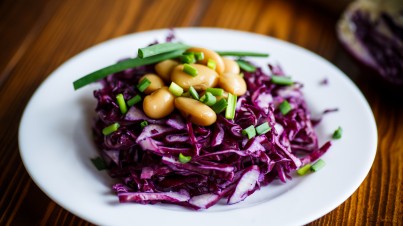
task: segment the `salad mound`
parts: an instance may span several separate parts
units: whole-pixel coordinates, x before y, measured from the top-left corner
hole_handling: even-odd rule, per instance
[[[206,87],[182,87],[159,74],[157,66],[161,61],[126,69],[109,75],[101,80],[102,88],[93,92],[97,100],[96,115],[93,127],[93,137],[111,177],[121,181],[112,187],[121,202],[134,202],[143,204],[172,203],[197,209],[206,209],[214,205],[224,197],[228,204],[234,204],[242,201],[257,190],[275,180],[279,180],[284,183],[291,179],[293,172],[305,165],[315,161],[327,151],[330,146],[330,142],[325,143],[322,147],[318,147],[318,139],[314,129],[315,120],[312,120],[301,90],[302,84],[291,80],[278,65],[267,65],[269,73],[236,54],[237,58],[228,58],[240,66],[237,79],[242,79],[248,89],[242,94],[235,94],[218,81],[208,93]],[[167,114],[160,114],[156,117],[145,109],[146,98],[166,86],[172,94],[175,107]],[[185,48],[180,55],[162,61],[170,60],[183,67],[182,63],[193,65],[201,65],[217,72],[218,76],[223,76],[225,69],[217,67],[217,62],[212,66],[207,59],[197,58],[198,53]],[[200,111],[189,112],[179,103],[182,97],[191,104],[196,102],[206,106],[214,112],[215,121],[207,126],[194,119]],[[151,92],[146,90],[153,84],[144,85],[144,77],[147,73],[160,76],[163,81],[162,86]],[[195,58],[189,63],[185,57],[193,54]],[[222,51],[220,57],[232,54]],[[192,72],[181,69],[193,77]]]

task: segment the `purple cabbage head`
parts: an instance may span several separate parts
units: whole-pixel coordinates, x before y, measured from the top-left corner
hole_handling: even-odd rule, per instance
[[[385,81],[389,84],[399,87],[403,87],[403,20],[400,19],[403,17],[403,4],[401,0],[375,1],[370,1],[356,1],[351,4],[344,13],[338,24],[337,29],[338,36],[341,42],[345,47],[357,60],[380,76]]]

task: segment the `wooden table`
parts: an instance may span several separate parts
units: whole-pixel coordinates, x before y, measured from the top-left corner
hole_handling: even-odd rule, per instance
[[[194,1],[182,0],[36,0],[2,0],[0,4],[0,142],[0,225],[85,225],[90,224],[65,210],[47,197],[33,182],[25,169],[19,156],[18,139],[18,128],[20,119],[24,109],[31,96],[44,79],[62,63],[76,54],[96,44],[115,37],[139,31],[162,28],[192,26],[220,27],[255,32],[285,40],[306,48],[324,57],[345,72],[363,92],[371,107],[376,119],[379,137],[377,155],[371,171],[359,188],[347,201],[328,214],[314,222],[310,225],[336,224],[341,225],[366,225],[370,224],[403,225],[402,183],[403,169],[403,99],[389,94],[385,88],[381,87],[374,81],[367,79],[367,74],[356,65],[340,46],[335,35],[335,24],[339,15],[302,1],[266,0],[198,0]]]

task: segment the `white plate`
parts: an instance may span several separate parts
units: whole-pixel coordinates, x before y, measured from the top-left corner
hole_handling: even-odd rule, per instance
[[[186,43],[218,50],[238,50],[267,52],[271,55],[269,59],[252,59],[262,66],[269,62],[279,63],[287,73],[304,84],[303,90],[313,115],[318,114],[325,109],[337,107],[339,112],[328,114],[317,128],[321,144],[329,140],[333,131],[340,125],[344,130],[342,139],[334,142],[332,147],[323,157],[327,164],[322,170],[303,177],[297,177],[285,184],[275,182],[254,193],[243,202],[235,205],[217,205],[205,211],[195,211],[171,205],[161,205],[119,204],[117,198],[111,191],[112,181],[105,172],[98,172],[89,160],[98,154],[92,143],[90,127],[96,102],[91,92],[99,85],[91,85],[77,91],[73,90],[72,82],[81,76],[126,57],[133,57],[139,47],[143,47],[155,40],[164,40],[168,30],[158,30],[128,35],[99,44],[77,55],[62,65],[47,78],[32,97],[22,117],[19,133],[20,152],[25,166],[35,183],[53,200],[74,214],[93,223],[103,225],[204,225],[300,225],[313,221],[335,208],[348,198],[359,186],[369,171],[376,153],[377,141],[376,125],[371,111],[364,97],[353,83],[338,69],[322,58],[306,50],[291,44],[261,35],[229,30],[205,28],[185,28],[176,30],[177,37]],[[327,87],[319,84],[325,77],[330,81]]]

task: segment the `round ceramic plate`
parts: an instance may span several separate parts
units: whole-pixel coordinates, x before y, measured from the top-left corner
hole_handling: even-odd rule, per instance
[[[134,57],[138,48],[143,47],[156,40],[163,41],[169,30],[160,30],[138,33],[114,39],[95,46],[79,54],[66,62],[50,75],[36,91],[26,108],[21,121],[19,133],[19,142],[22,159],[27,170],[37,185],[53,200],[74,214],[93,223],[101,225],[201,225],[301,225],[312,221],[324,215],[345,201],[359,186],[369,171],[376,153],[377,141],[377,133],[375,121],[367,102],[358,89],[345,74],[324,59],[300,47],[278,40],[261,35],[231,30],[204,28],[185,28],[176,30],[176,36],[188,45],[201,46],[216,50],[239,50],[271,53],[269,58],[255,58],[251,60],[264,67],[268,62],[280,64],[288,75],[304,84],[303,91],[309,107],[314,116],[326,109],[338,107],[339,111],[325,116],[321,123],[316,129],[321,144],[331,139],[331,134],[340,125],[344,130],[342,139],[335,141],[330,149],[322,158],[326,163],[326,167],[319,171],[303,177],[296,176],[285,184],[276,181],[260,189],[241,203],[233,205],[225,205],[221,203],[205,211],[196,211],[177,206],[164,204],[147,205],[133,204],[120,204],[111,187],[114,182],[105,171],[97,171],[89,159],[98,155],[91,139],[91,124],[96,103],[91,92],[100,86],[94,83],[77,91],[73,90],[72,82],[88,73],[127,57]],[[324,78],[328,80],[328,85],[320,85]]]

